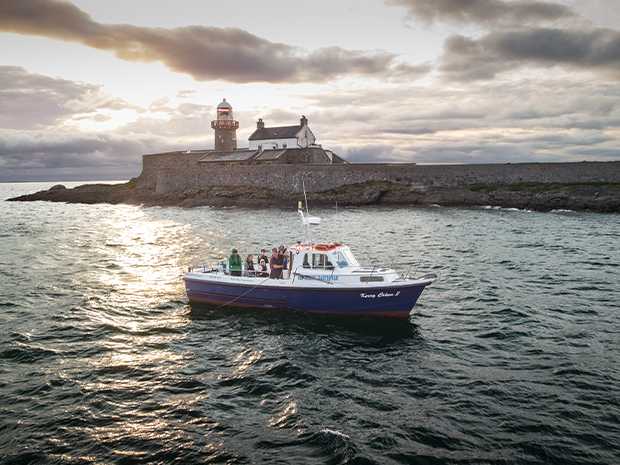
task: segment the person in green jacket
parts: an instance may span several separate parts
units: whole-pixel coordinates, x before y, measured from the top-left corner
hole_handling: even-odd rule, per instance
[[[232,249],[232,251],[228,261],[230,273],[233,276],[241,276],[242,268],[242,259],[238,253],[237,249]]]

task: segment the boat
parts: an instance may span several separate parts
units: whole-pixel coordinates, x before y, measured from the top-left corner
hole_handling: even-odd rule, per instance
[[[184,278],[187,295],[191,305],[204,304],[217,308],[240,308],[267,309],[318,314],[378,317],[408,319],[413,308],[424,289],[436,279],[436,275],[430,273],[420,277],[411,277],[406,273],[402,274],[388,267],[364,266],[359,263],[349,247],[341,243],[315,243],[310,237],[311,226],[320,224],[321,218],[309,216],[308,209],[305,214],[299,201],[298,211],[306,230],[304,240],[288,247],[286,254],[288,265],[283,271],[281,279],[272,279],[263,271],[254,271],[243,268],[239,276],[231,274],[225,260],[215,265],[203,265],[189,268]]]

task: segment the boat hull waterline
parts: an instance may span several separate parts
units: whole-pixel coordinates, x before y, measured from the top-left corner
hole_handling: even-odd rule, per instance
[[[425,287],[432,282],[423,280],[396,285],[392,283],[374,287],[340,287],[336,286],[310,287],[289,286],[278,283],[277,285],[262,284],[258,286],[251,283],[235,283],[185,277],[185,286],[190,304],[205,304],[221,308],[237,308],[268,309],[320,314],[360,316],[369,316],[407,319]]]

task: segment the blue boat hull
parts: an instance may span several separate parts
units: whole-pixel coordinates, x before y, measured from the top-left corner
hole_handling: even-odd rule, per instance
[[[223,308],[227,307],[266,309],[273,309],[322,314],[388,317],[393,318],[408,318],[420,295],[428,283],[372,288],[346,288],[330,287],[312,288],[306,287],[254,286],[250,284],[215,282],[193,279],[185,277],[185,286],[190,303],[207,304]]]

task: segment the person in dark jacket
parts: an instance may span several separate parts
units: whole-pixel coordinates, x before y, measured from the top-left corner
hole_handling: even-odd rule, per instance
[[[278,253],[278,249],[274,248],[272,250],[272,255],[270,261],[270,278],[275,279],[282,279],[283,263],[283,256]]]
[[[241,276],[242,266],[242,259],[238,253],[237,249],[232,249],[231,254],[228,261],[230,273],[233,276]]]

